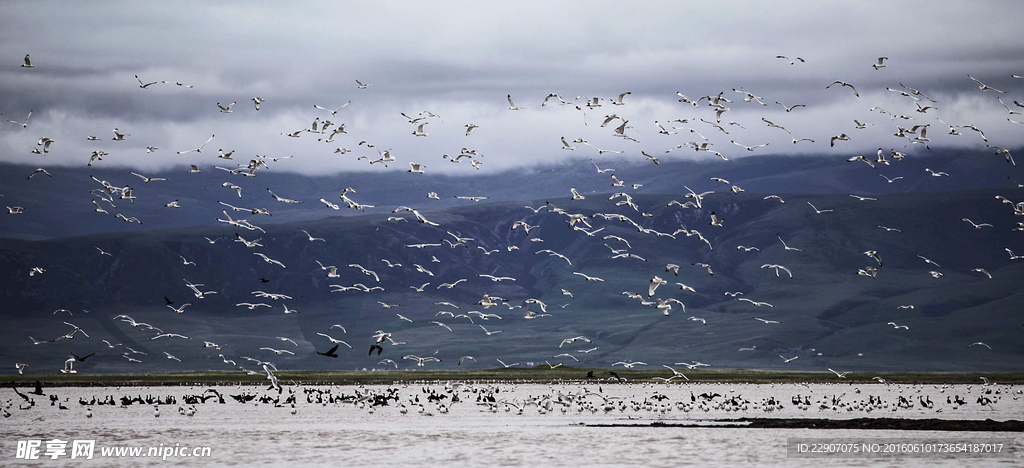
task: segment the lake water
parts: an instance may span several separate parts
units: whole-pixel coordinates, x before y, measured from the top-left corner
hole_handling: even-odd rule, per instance
[[[444,384],[391,386],[285,387],[282,401],[294,392],[296,405],[236,401],[228,395],[248,393],[278,399],[278,392],[254,387],[215,387],[227,402],[218,405],[216,396],[205,403],[185,404],[183,396],[201,394],[207,387],[46,388],[44,393],[57,395],[67,411],[51,405],[48,396],[34,396],[36,407],[22,411],[25,401],[9,390],[2,404],[10,416],[0,421],[3,444],[0,466],[79,465],[67,455],[55,459],[16,460],[18,440],[96,440],[92,466],[178,465],[264,466],[474,466],[495,465],[552,466],[576,463],[592,466],[876,466],[1023,466],[1024,436],[1020,433],[857,430],[759,429],[724,427],[591,427],[587,424],[645,424],[658,420],[671,423],[692,422],[714,425],[716,420],[744,417],[793,418],[854,418],[865,417],[1024,420],[1024,394],[1009,386],[759,385],[696,384],[688,385],[466,384],[447,391]],[[824,438],[839,440],[873,438],[890,440],[924,438],[956,441],[1001,438],[1015,441],[1017,451],[1012,458],[965,458],[961,454],[934,458],[787,458],[787,438]],[[101,457],[101,447],[130,446],[161,446],[211,447],[209,458]],[[82,406],[78,401],[109,396],[174,396],[177,403],[160,405],[158,418],[152,404]],[[327,397],[385,394],[391,388],[398,399],[384,406],[323,401]],[[783,408],[766,412],[764,399],[779,399]],[[792,401],[797,395],[813,403],[806,409]],[[701,393],[722,395],[702,405]],[[913,407],[894,407],[901,397],[914,403]],[[425,391],[444,396],[439,407]],[[980,396],[993,400],[984,406],[976,402]],[[958,395],[966,404],[946,403]],[[933,401],[932,408],[921,407],[920,400]],[[460,402],[451,404],[451,395],[458,395]],[[877,397],[870,412],[866,402]],[[476,401],[493,397],[493,404]]]

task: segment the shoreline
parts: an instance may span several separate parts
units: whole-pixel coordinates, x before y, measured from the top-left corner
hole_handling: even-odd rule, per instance
[[[585,427],[684,427],[688,428],[699,427],[765,429],[826,429],[893,430],[952,431],[996,432],[1024,432],[1024,421],[1016,420],[997,421],[990,419],[980,420],[913,419],[909,418],[881,418],[831,419],[797,418],[744,418],[715,420],[713,425],[701,424],[699,420],[691,424],[656,421],[644,424],[586,424]]]
[[[664,378],[672,375],[666,370],[638,370],[561,367],[553,370],[545,368],[468,370],[464,371],[438,370],[338,371],[282,371],[274,373],[281,382],[290,385],[386,385],[416,382],[439,382],[450,381],[535,383],[539,384],[560,383],[589,383],[602,385],[633,382],[660,383],[655,377]],[[940,384],[982,385],[981,375],[994,384],[1024,384],[1024,372],[976,373],[898,372],[852,372],[842,379],[829,372],[790,372],[729,369],[685,371],[689,381],[679,379],[672,381],[669,385],[704,384],[816,384],[860,385],[869,384],[882,385],[874,377],[880,377],[890,384]],[[45,386],[166,386],[263,384],[267,378],[264,372],[251,375],[239,372],[196,371],[175,373],[103,374],[64,374],[56,373],[0,376],[5,385],[34,385],[37,380]],[[612,373],[623,380],[618,381]]]

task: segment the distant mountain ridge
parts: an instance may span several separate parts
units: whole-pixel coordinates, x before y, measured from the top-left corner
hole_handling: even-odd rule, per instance
[[[514,171],[492,173],[485,170],[468,176],[416,175],[401,170],[309,177],[283,172],[275,166],[251,178],[231,175],[209,166],[199,174],[189,174],[185,168],[144,175],[169,179],[145,183],[125,168],[83,167],[50,167],[53,177],[38,175],[30,180],[24,179],[37,167],[22,165],[0,164],[0,197],[5,206],[24,206],[26,214],[3,219],[0,223],[0,238],[52,238],[112,232],[129,232],[199,225],[214,226],[225,208],[218,201],[244,208],[268,208],[273,216],[237,216],[259,224],[306,221],[364,213],[344,208],[338,196],[347,186],[358,191],[348,196],[360,203],[374,205],[367,213],[385,213],[402,204],[429,211],[473,205],[455,196],[488,196],[482,203],[569,196],[569,187],[575,185],[581,194],[614,193],[609,173],[599,174],[590,161],[576,160]],[[611,167],[630,193],[647,194],[687,193],[683,185],[699,190],[729,190],[708,178],[721,177],[751,193],[846,194],[884,194],[1016,187],[1006,177],[1024,181],[1018,170],[988,152],[936,151],[925,154],[912,154],[902,161],[872,169],[862,162],[845,163],[846,156],[751,156],[728,161],[718,160],[663,162],[659,165],[620,159],[598,160],[602,168]],[[119,187],[128,185],[134,188],[135,201],[115,201],[116,209],[101,201],[109,216],[95,213],[90,190],[103,188],[90,175]],[[272,199],[266,188],[283,197],[305,202],[288,206]],[[115,212],[138,218],[143,224],[126,223],[114,218]],[[948,172],[952,177],[930,178],[924,168]],[[336,212],[317,200],[322,197],[343,207]],[[241,186],[242,198],[233,189],[221,186],[226,182]],[[164,208],[164,204],[178,199],[181,209]],[[905,178],[889,184],[879,174]],[[427,199],[427,192],[438,192],[438,200]],[[643,184],[636,191],[631,184]]]
[[[582,202],[569,200],[568,193],[545,200],[496,202],[425,212],[437,228],[410,221],[388,221],[390,212],[265,225],[266,234],[218,226],[197,226],[128,233],[110,233],[35,241],[7,239],[0,245],[3,329],[2,355],[29,363],[29,372],[56,371],[68,352],[99,352],[79,367],[84,373],[228,368],[217,355],[256,357],[293,370],[373,368],[382,357],[401,363],[403,354],[434,355],[445,360],[436,367],[456,368],[459,356],[474,355],[482,367],[494,367],[498,361],[542,364],[567,351],[587,366],[607,366],[619,360],[637,360],[656,365],[696,360],[720,367],[783,369],[1019,371],[1024,351],[1021,334],[1024,261],[1011,260],[1004,247],[1024,254],[1020,233],[1009,230],[1018,219],[995,195],[1024,199],[1022,189],[874,194],[878,200],[859,201],[847,195],[782,195],[785,203],[749,192],[736,194],[720,191],[705,197],[703,210],[666,205],[672,200],[686,201],[682,195],[636,194],[632,200],[651,218],[590,192]],[[680,299],[687,311],[675,306],[667,316],[622,294],[626,290],[646,296],[649,280],[656,275],[668,281],[653,297]],[[597,212],[625,214],[643,227],[670,234],[683,227],[700,230],[714,248],[681,232],[673,238],[641,233],[628,223],[592,217]],[[547,202],[586,217],[599,232],[593,236],[569,228],[563,215],[523,208]],[[112,318],[119,313],[192,339],[160,338]],[[69,331],[62,318],[83,328],[92,336],[34,346],[26,335],[49,340]],[[385,330],[404,346],[385,345],[383,356],[366,356],[374,331]],[[146,352],[142,363],[130,363],[98,340],[104,339]],[[331,346],[318,332],[347,341],[354,349],[340,346],[338,360],[315,355]],[[876,279],[856,275],[858,269],[879,264],[862,252],[876,249],[884,261]],[[330,284],[350,286],[356,283],[387,288],[385,292],[331,292]],[[626,244],[604,235],[622,236],[641,259],[609,257]],[[508,304],[486,308],[476,304],[484,293],[508,299]],[[185,279],[217,293],[197,300],[185,285]],[[545,301],[548,317],[525,319],[526,309],[542,312],[528,297]],[[449,317],[473,310],[501,315],[487,320]],[[253,290],[291,295],[285,302],[256,298]],[[261,238],[264,247],[248,248],[235,241],[235,232],[249,240]],[[179,315],[163,304],[165,295],[177,304],[194,302]],[[579,334],[593,341],[558,347],[560,340]],[[959,219],[965,216],[997,227],[977,230]],[[777,263],[793,271],[793,279],[763,267]],[[338,278],[329,278],[315,261],[337,266]],[[465,246],[448,247],[455,238],[445,232],[474,239]],[[536,226],[529,234],[510,226],[519,219]],[[379,274],[379,283],[348,264],[358,264]],[[260,301],[271,305],[251,311],[235,303]],[[711,210],[725,220],[722,227],[708,226]],[[296,356],[269,354],[260,347],[292,350]],[[493,282],[480,274],[515,277],[516,281]],[[265,263],[256,252],[285,263],[285,268]],[[679,277],[665,271],[666,263],[680,264]],[[201,347],[204,339],[224,346],[220,351]],[[540,252],[544,248],[563,254],[573,263]],[[587,282],[573,271],[601,278],[605,282]],[[775,234],[800,251],[785,251]],[[714,276],[691,263],[710,263]],[[27,276],[33,266],[45,268],[43,275]],[[801,357],[784,365],[778,354]],[[807,202],[834,212],[816,214]],[[466,278],[451,290],[436,287]],[[421,249],[406,246],[423,243],[443,245]],[[738,297],[774,305],[756,307]],[[488,337],[478,325],[501,332]],[[696,293],[680,290],[676,282],[695,288]],[[285,316],[283,303],[300,313]],[[164,351],[182,359],[181,363],[164,358]],[[941,268],[925,263],[917,254],[939,263]],[[301,229],[328,242],[311,241]],[[716,183],[700,183],[698,190],[714,188]],[[967,345],[981,340],[993,349]],[[278,340],[278,336],[292,338],[299,346]],[[381,259],[403,264],[390,269]],[[972,268],[986,268],[991,280]],[[853,166],[876,178],[870,168]],[[746,253],[738,245],[759,248]],[[411,289],[429,283],[420,294]],[[742,292],[736,299],[723,293]]]

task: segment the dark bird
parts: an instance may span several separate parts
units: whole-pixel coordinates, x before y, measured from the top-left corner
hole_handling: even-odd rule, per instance
[[[317,350],[317,354],[329,357],[335,358],[339,357],[336,351],[339,345],[335,344],[336,345],[327,351],[328,352],[322,353],[318,351]]]
[[[31,402],[31,399],[25,394],[18,391],[17,387],[12,384],[12,388],[16,393],[17,395],[21,397],[27,402]]]
[[[267,283],[270,281],[266,278],[260,278],[260,282],[263,283]]]
[[[369,349],[368,355],[372,355],[372,354],[375,348],[377,351],[378,356],[382,353],[383,349],[380,345],[376,344],[372,344]]]
[[[82,362],[83,362],[88,358],[96,354],[92,353],[87,355],[83,357],[80,357],[72,352],[71,354],[77,361]]]
[[[169,298],[165,296],[164,298],[166,303],[166,305],[171,305],[175,304],[175,302],[170,300]]]

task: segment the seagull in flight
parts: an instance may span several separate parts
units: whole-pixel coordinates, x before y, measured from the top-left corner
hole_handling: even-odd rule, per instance
[[[350,349],[353,347],[344,341],[336,339],[329,335],[324,333],[318,332],[316,334],[327,338],[334,344],[343,344],[350,348]]]
[[[775,270],[777,277],[780,277],[780,270],[787,272],[789,274],[789,278],[793,278],[791,271],[786,267],[782,265],[774,264],[765,264],[761,266],[762,269],[766,268],[770,268]]]
[[[267,375],[266,379],[271,381],[270,387],[276,389],[280,394],[281,388],[275,375],[270,370],[273,366],[273,364],[267,363],[263,363],[262,366]]]
[[[787,113],[792,112],[795,108],[800,107],[805,107],[806,109],[806,105],[801,104],[797,104],[792,106],[787,106],[781,102],[779,101],[775,101],[775,103],[781,106],[785,109]]]
[[[510,94],[507,94],[507,99],[510,105],[509,110],[517,111],[518,110],[524,109],[525,108],[517,107],[513,102]]]
[[[798,60],[800,63],[805,63],[804,59],[800,57],[796,57],[792,59],[782,55],[778,55],[774,58],[779,59],[788,60],[790,65],[794,65]]]
[[[319,200],[323,203],[328,207],[335,210],[339,210],[340,208],[341,207],[337,204],[332,203],[322,197]]]
[[[300,231],[306,234],[309,239],[310,242],[316,241],[320,241],[325,242],[327,241],[323,238],[318,237],[314,237],[305,230],[301,229]]]
[[[974,78],[968,74],[967,76],[978,85],[979,90],[984,91],[990,91],[988,90],[994,91],[998,93],[1004,93],[1006,92],[991,87],[986,85],[980,81]]]
[[[627,369],[631,369],[638,365],[645,366],[649,364],[639,361],[634,361],[628,362],[624,361],[620,361],[612,364],[612,366],[619,365],[623,365],[623,367]]]
[[[134,172],[130,171],[130,174],[134,175],[138,177],[144,181],[144,183],[149,183],[155,181],[164,181],[168,180],[165,178],[151,177],[147,177],[141,174]]]
[[[300,204],[304,202],[300,201],[285,198],[277,196],[277,195],[268,188],[267,189],[267,190],[272,196],[276,201],[281,202],[287,204]]]
[[[838,84],[841,86],[845,87],[849,87],[854,92],[856,97],[859,97],[859,94],[856,89],[853,85],[841,80],[837,80],[830,84],[831,85],[826,86],[826,89],[828,89],[834,85]]]
[[[38,168],[36,169],[30,173],[26,180],[30,180],[35,176],[38,174],[43,174],[49,177],[53,176],[46,170],[42,168]]]
[[[33,112],[31,109],[24,122],[19,122],[12,120],[8,120],[8,122],[18,125],[22,126],[22,128],[27,128],[27,125],[31,116]]]
[[[242,303],[238,303],[234,305],[237,306],[242,306],[246,307],[250,310],[254,310],[258,307],[263,306],[270,308],[271,306],[267,304],[263,303],[250,303],[244,302]]]
[[[714,274],[711,265],[706,263],[705,263],[696,262],[691,264],[695,266],[701,266],[699,267],[705,268],[708,274],[713,276]]]
[[[984,227],[992,227],[994,226],[988,223],[982,223],[978,224],[973,222],[973,221],[968,218],[961,218],[961,221],[963,221],[971,224],[974,229],[980,229]]]
[[[203,144],[196,148],[183,151],[178,151],[177,154],[184,154],[188,153],[193,152],[201,153],[203,148],[207,144],[215,137],[215,135],[211,135],[211,137],[203,143]]]
[[[417,361],[417,367],[423,367],[425,362],[441,362],[442,360],[436,357],[431,356],[423,358],[413,355],[406,355],[401,358],[405,359]]]
[[[291,351],[287,350],[278,350],[273,348],[267,347],[261,347],[260,350],[265,350],[273,352],[276,355],[286,354],[295,355],[295,353]]]
[[[835,210],[828,209],[824,210],[820,210],[816,208],[813,204],[808,201],[807,204],[813,208],[816,214],[820,214],[828,212],[832,212]]]
[[[837,141],[848,141],[850,140],[847,134],[843,133],[841,134],[836,136],[832,136],[830,139],[830,147],[834,147],[834,143]]]
[[[423,122],[418,125],[416,130],[411,133],[415,136],[420,136],[425,137],[429,135],[424,131],[424,126],[430,123],[428,122]]]
[[[571,344],[577,341],[582,341],[587,343],[591,343],[592,341],[586,337],[582,335],[574,337],[563,339],[559,346],[560,350],[565,344]]]
[[[667,284],[667,281],[655,275],[649,282],[649,292],[648,297],[652,297],[659,286],[663,284]]]
[[[981,273],[985,275],[990,279],[992,279],[992,275],[986,270],[982,268],[977,268],[970,270],[973,272],[977,272]]]
[[[769,143],[751,146],[744,145],[733,140],[730,140],[730,142],[747,150],[751,152],[758,148],[765,147],[769,145]]]
[[[185,308],[194,304],[190,303],[185,303],[180,306],[176,308],[171,305],[165,305],[169,308],[179,314],[183,313]]]
[[[503,367],[507,369],[508,368],[519,365],[521,365],[521,363],[519,363],[507,364],[500,359],[496,359]]]
[[[678,377],[682,377],[686,380],[690,380],[684,374],[667,365],[662,365],[662,367],[664,367],[670,370],[673,374],[673,378]]]
[[[871,160],[866,157],[862,155],[858,155],[849,158],[845,161],[850,162],[855,162],[859,161],[868,164],[871,168],[875,169],[875,164]]]
[[[839,378],[846,378],[846,375],[850,373],[848,372],[841,373],[829,368],[826,369],[833,373]]]
[[[145,89],[152,85],[160,83],[159,81],[150,82],[148,83],[144,83],[136,73],[135,77],[137,80],[141,89]]]
[[[586,280],[584,281],[589,281],[604,282],[605,280],[601,278],[594,276],[590,276],[580,272],[572,272],[572,274],[576,275],[581,276]]]
[[[919,255],[917,255],[917,257],[923,260],[928,264],[931,264],[937,267],[937,268],[941,268],[941,266],[935,262],[923,256]]]
[[[352,102],[350,101],[349,101],[344,104],[340,106],[333,110],[317,105],[313,105],[313,107],[322,110],[329,112],[333,118],[340,110],[344,108],[349,104]]]
[[[748,302],[754,305],[759,307],[762,306],[767,306],[773,308],[775,306],[771,304],[766,302],[759,302],[746,298],[739,298],[736,300]]]
[[[485,333],[488,336],[499,333],[502,333],[502,330],[496,330],[490,331],[486,329],[483,325],[478,325]]]
[[[778,234],[777,233],[777,237],[784,246],[784,250],[789,251],[791,250],[794,251],[802,252],[802,250],[800,249],[790,247],[786,244],[784,240],[782,240],[780,235]]]
[[[254,255],[260,256],[265,262],[270,264],[279,266],[283,268],[287,267],[281,262],[270,258],[264,254],[263,253],[255,252]]]

